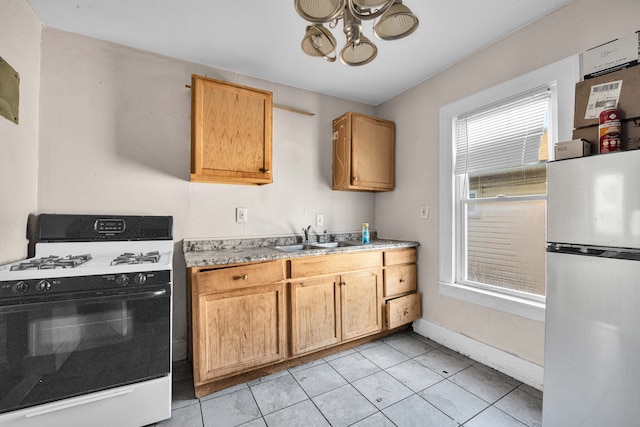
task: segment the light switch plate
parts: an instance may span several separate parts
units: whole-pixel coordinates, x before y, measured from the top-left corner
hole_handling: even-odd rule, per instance
[[[420,219],[429,219],[429,208],[426,206],[421,206],[420,209]]]
[[[248,209],[246,208],[236,208],[236,222],[239,223],[246,223],[248,220]]]
[[[318,227],[323,227],[324,225],[324,215],[319,213],[320,214],[316,214],[316,224],[314,224]]]

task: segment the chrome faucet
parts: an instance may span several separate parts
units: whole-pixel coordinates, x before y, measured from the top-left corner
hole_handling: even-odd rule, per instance
[[[302,230],[304,233],[304,242],[302,243],[309,243],[309,231],[311,227],[311,225],[310,224],[307,228],[303,228]]]

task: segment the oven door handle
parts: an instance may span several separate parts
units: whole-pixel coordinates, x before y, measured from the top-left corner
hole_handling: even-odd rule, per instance
[[[14,299],[12,300],[0,301],[0,312],[22,311],[28,308],[35,308],[50,304],[57,304],[78,301],[103,301],[117,299],[140,299],[160,297],[171,295],[170,285],[157,289],[141,291],[137,290],[133,292],[124,292],[120,291],[103,293],[98,293],[94,292],[90,293],[83,292],[79,293],[62,295],[40,296],[19,300]]]
[[[133,392],[134,388],[126,388],[124,389],[91,395],[87,397],[81,397],[73,400],[73,401],[60,404],[54,404],[43,409],[41,409],[25,414],[25,418],[31,418],[74,407],[86,404],[96,402],[129,394]]]

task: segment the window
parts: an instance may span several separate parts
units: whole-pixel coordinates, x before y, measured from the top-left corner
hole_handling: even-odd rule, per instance
[[[543,296],[545,291],[545,248],[546,172],[545,163],[548,158],[547,137],[547,126],[552,87],[546,86],[452,118],[455,162],[454,178],[457,189],[454,208],[456,220],[457,269],[455,281],[500,292],[506,292],[530,299],[536,296]]]
[[[442,294],[540,320],[544,319],[546,200],[546,160],[552,158],[551,149],[556,141],[571,139],[574,88],[579,76],[578,56],[574,56],[441,108],[440,227],[440,290]]]

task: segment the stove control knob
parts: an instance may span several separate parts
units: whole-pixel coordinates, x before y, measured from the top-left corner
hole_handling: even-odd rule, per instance
[[[126,274],[122,274],[116,277],[116,284],[119,286],[123,287],[128,285],[129,283],[129,278]]]
[[[23,281],[18,281],[20,282],[15,283],[12,288],[13,292],[19,294],[25,294],[29,289],[29,284]]]
[[[144,273],[139,273],[134,276],[134,283],[137,285],[142,285],[146,283],[147,277]]]
[[[37,289],[38,289],[43,292],[48,292],[51,288],[51,284],[49,281],[45,280],[40,280],[37,285]]]

